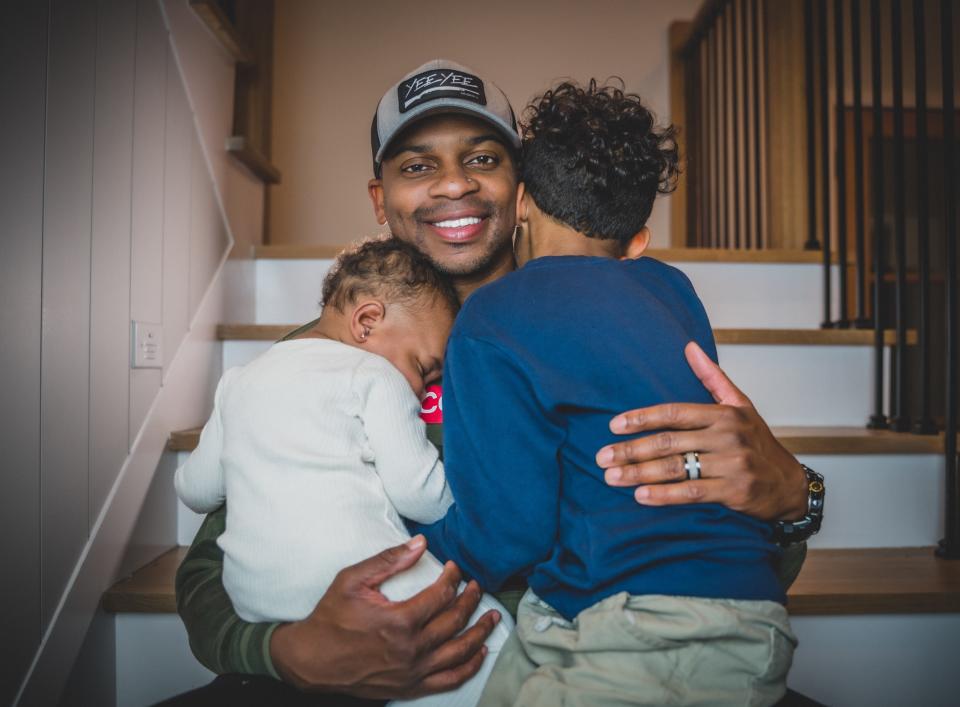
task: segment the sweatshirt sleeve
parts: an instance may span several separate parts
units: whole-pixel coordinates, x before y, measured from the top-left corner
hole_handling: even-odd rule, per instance
[[[411,527],[411,531],[425,533],[429,549],[441,560],[453,560],[488,591],[496,591],[509,577],[526,572],[548,557],[554,546],[558,527],[560,484],[555,460],[567,432],[561,421],[539,402],[533,381],[508,353],[492,343],[457,334],[448,342],[444,379],[444,447],[447,475],[456,501],[444,517],[435,524]]]
[[[361,403],[361,417],[374,457],[375,467],[388,497],[401,516],[416,522],[433,522],[440,518],[451,504],[452,499],[438,451],[428,440],[425,423],[419,417],[420,403],[404,376],[386,361],[366,361],[357,370],[355,380]]]
[[[177,470],[174,477],[176,492],[185,505],[197,513],[209,513],[220,507],[225,502],[225,482],[221,459],[223,443],[223,431],[221,415],[221,409],[223,390],[229,383],[233,371],[227,371],[218,384],[214,400],[213,412],[203,429],[197,446],[184,463]]]

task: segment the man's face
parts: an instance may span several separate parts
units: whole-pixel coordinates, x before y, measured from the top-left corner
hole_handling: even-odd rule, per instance
[[[496,130],[485,122],[465,116],[441,115],[419,121],[397,137],[389,156],[382,164],[382,177],[369,182],[369,191],[379,223],[388,223],[393,234],[418,248],[442,271],[454,277],[476,275],[512,264],[511,237],[515,222],[516,168],[508,148],[499,140]]]

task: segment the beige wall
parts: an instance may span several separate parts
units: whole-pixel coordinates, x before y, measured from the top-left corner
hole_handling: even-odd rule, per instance
[[[692,18],[701,0],[552,0],[488,0],[482,4],[427,0],[414,3],[379,0],[349,3],[308,0],[276,0],[273,138],[273,160],[283,173],[283,183],[271,190],[270,239],[272,243],[342,243],[379,230],[367,201],[365,185],[371,174],[369,133],[373,110],[382,93],[405,73],[431,58],[444,57],[461,62],[492,78],[507,93],[518,112],[530,97],[559,77],[571,77],[583,81],[592,77],[622,76],[628,89],[639,93],[662,120],[669,120],[667,29],[671,21]],[[656,246],[668,244],[669,207],[662,199],[650,219]]]

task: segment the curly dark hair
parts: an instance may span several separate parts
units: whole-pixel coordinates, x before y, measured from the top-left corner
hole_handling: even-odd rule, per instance
[[[460,306],[459,299],[450,279],[436,269],[426,257],[411,245],[391,235],[367,240],[339,255],[323,281],[321,306],[334,306],[340,312],[364,295],[381,297],[389,303],[395,303],[410,307],[422,302],[424,296],[433,295],[449,306],[452,313],[456,314]]]
[[[615,78],[602,86],[593,78],[585,88],[566,80],[534,99],[523,114],[523,152],[521,178],[538,207],[546,214],[590,237],[619,240],[624,246],[646,223],[657,195],[674,191],[679,173],[679,156],[674,126],[658,127],[653,114],[643,105],[638,95],[624,92],[622,80]]]

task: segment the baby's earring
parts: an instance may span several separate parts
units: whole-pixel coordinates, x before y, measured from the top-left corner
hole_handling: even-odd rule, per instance
[[[369,328],[365,327],[363,327],[361,334],[361,340],[366,340],[366,339],[370,332]]]

